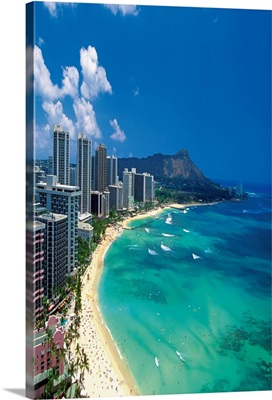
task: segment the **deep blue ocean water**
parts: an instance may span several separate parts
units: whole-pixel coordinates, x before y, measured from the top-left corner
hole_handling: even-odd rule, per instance
[[[209,206],[188,207],[186,212],[170,209],[162,211],[155,220],[151,217],[133,222],[134,229],[124,231],[121,237],[114,242],[106,254],[103,273],[99,285],[99,305],[105,321],[113,336],[120,353],[133,374],[142,394],[166,394],[271,390],[271,197],[269,192],[260,194],[252,191],[248,199],[240,202],[227,202]]]

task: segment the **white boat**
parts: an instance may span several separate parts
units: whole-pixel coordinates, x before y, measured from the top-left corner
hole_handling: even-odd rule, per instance
[[[149,228],[145,228],[146,232],[149,233],[150,231],[150,229]]]
[[[197,259],[201,258],[201,257],[193,253],[192,254],[193,259]]]
[[[163,244],[162,242],[161,245],[162,250],[166,251],[170,251],[172,250],[168,247],[164,245]]]
[[[155,252],[157,251],[152,250],[148,248],[148,251],[150,255],[159,255]]]
[[[176,351],[176,353],[180,359],[184,362],[186,361],[183,357],[182,355],[183,354],[178,351]]]
[[[169,234],[163,233],[161,234],[165,237],[174,237],[174,235],[173,234]]]
[[[183,229],[184,232],[189,233],[190,231],[186,229]]]
[[[158,368],[159,366],[159,360],[156,356],[155,358],[155,363]]]

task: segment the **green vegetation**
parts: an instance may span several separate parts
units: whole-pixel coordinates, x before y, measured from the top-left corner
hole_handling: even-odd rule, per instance
[[[171,202],[181,203],[202,202],[207,203],[217,201],[226,201],[231,199],[232,197],[229,192],[228,188],[225,188],[220,185],[213,182],[212,181],[203,183],[199,181],[189,181],[182,178],[177,178],[171,179],[165,178],[159,182],[160,186],[156,191],[156,199],[158,200],[159,204],[163,204]]]

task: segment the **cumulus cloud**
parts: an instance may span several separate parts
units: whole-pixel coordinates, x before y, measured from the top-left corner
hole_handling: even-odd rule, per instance
[[[89,46],[87,50],[81,48],[80,55],[80,60],[82,68],[82,84],[81,89],[79,83],[80,75],[78,71],[74,66],[62,67],[62,82],[60,86],[52,82],[50,72],[45,63],[41,49],[37,46],[34,47],[34,81],[35,95],[40,96],[42,100],[42,109],[44,110],[48,126],[50,127],[50,134],[52,135],[53,124],[61,125],[64,131],[69,131],[71,140],[75,140],[78,132],[84,132],[85,134],[94,138],[101,139],[101,132],[96,120],[96,116],[93,106],[88,99],[94,99],[100,92],[107,92],[111,93],[111,86],[107,79],[105,69],[98,64],[98,58],[96,48]],[[45,143],[45,127],[36,125],[36,135],[37,143]],[[71,99],[74,113],[71,118],[67,114],[64,110],[66,106],[66,97]],[[32,49],[28,50],[30,67],[31,65],[31,59]],[[30,71],[28,81],[33,76]],[[79,95],[80,88],[82,96]]]
[[[77,120],[76,127],[78,132],[83,132],[90,136],[94,137],[98,139],[101,138],[101,132],[99,128],[97,123],[95,113],[92,104],[87,101],[83,98],[78,98],[80,99],[75,100],[73,106],[74,111],[77,118]]]
[[[73,122],[64,112],[62,103],[58,100],[55,104],[51,101],[49,102],[45,101],[44,103],[43,101],[42,107],[47,114],[49,124],[52,128],[54,124],[61,125],[64,131],[68,131],[70,135],[71,140],[72,139],[76,137],[75,132],[75,128]]]
[[[124,142],[126,140],[126,136],[123,130],[120,128],[116,119],[112,120],[110,120],[110,124],[113,129],[114,129],[114,133],[110,136],[111,138],[112,139],[117,141]]]
[[[128,15],[132,15],[137,16],[139,12],[136,5],[128,5],[122,4],[118,5],[114,4],[105,4],[104,6],[110,10],[115,16],[118,12],[124,16]]]
[[[61,92],[58,86],[53,84],[51,80],[50,73],[48,69],[45,64],[42,53],[41,49],[36,45],[34,48],[34,86],[36,94],[40,96],[45,99],[52,100],[59,98],[61,96]]]
[[[98,60],[98,56],[95,48],[89,45],[87,49],[81,47],[80,54],[80,63],[82,68],[83,82],[81,86],[81,94],[87,99],[91,99],[97,97],[100,92],[105,92],[112,93],[112,89],[110,84],[107,78],[105,69],[101,66],[99,66]]]
[[[58,85],[52,83],[50,73],[48,69],[45,64],[41,49],[37,45],[34,48],[34,77],[35,75],[34,85],[36,94],[47,100],[55,100],[63,97],[67,95],[73,97],[77,96],[78,92],[79,74],[75,67],[67,67],[63,68],[63,76],[62,85],[61,89]]]
[[[66,95],[70,95],[72,98],[77,97],[78,94],[79,76],[78,70],[74,67],[67,67],[63,69],[63,78],[62,82],[63,86],[61,90],[61,94],[62,96]]]

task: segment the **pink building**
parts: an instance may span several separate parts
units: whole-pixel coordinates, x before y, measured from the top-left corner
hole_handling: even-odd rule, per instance
[[[34,378],[34,398],[40,398],[48,381],[48,371],[54,366],[56,366],[58,374],[61,375],[64,373],[64,360],[60,356],[60,351],[64,346],[64,330],[56,316],[50,316],[45,328],[35,330],[34,333]],[[52,340],[48,342],[48,337],[52,335]],[[46,328],[52,333],[47,334]]]
[[[33,307],[35,320],[41,316],[43,310],[42,299],[44,295],[44,285],[43,287],[44,271],[43,265],[44,257],[44,252],[43,248],[45,224],[38,221],[34,221],[33,224]]]

